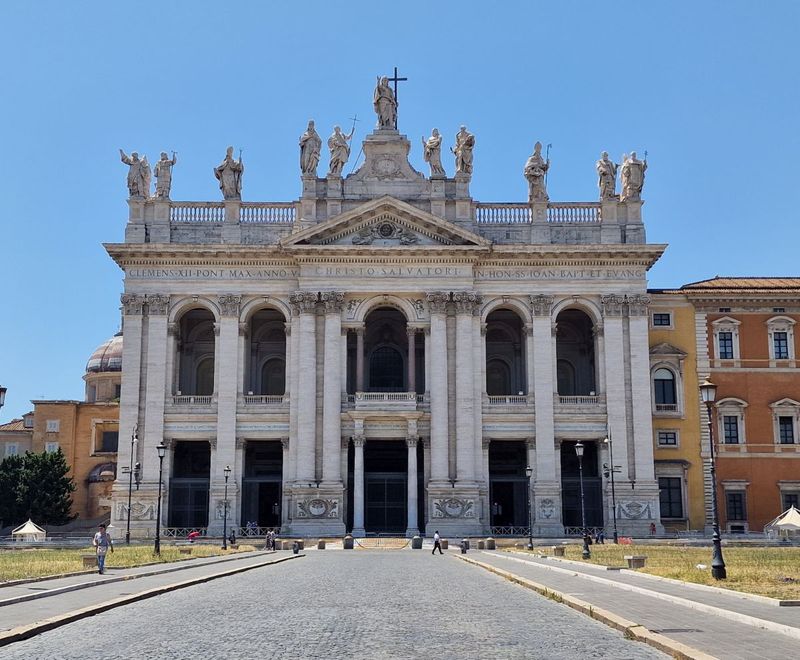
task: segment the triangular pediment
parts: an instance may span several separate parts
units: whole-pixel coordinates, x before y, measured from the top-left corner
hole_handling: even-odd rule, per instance
[[[660,343],[650,348],[650,356],[669,356],[686,357],[687,353],[676,347],[666,342],[664,343]]]
[[[283,247],[308,245],[361,247],[368,246],[379,248],[386,247],[451,246],[489,247],[491,243],[483,237],[443,219],[390,196],[383,196],[318,224],[286,237],[280,241]]]

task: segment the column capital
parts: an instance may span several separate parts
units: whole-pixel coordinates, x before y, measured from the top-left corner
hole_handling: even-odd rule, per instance
[[[214,437],[209,439],[209,443],[212,450],[216,450],[217,444],[217,438],[216,436]]]
[[[362,324],[354,328],[349,328],[355,333],[357,337],[363,337],[365,333],[365,328],[363,322]]]
[[[170,296],[165,294],[147,294],[145,297],[145,301],[147,305],[148,314],[152,316],[157,315],[166,315],[170,301]]]
[[[120,300],[123,307],[123,311],[124,315],[142,315],[143,311],[143,306],[145,302],[144,296],[136,294],[122,294]]]
[[[284,452],[288,451],[290,446],[290,438],[288,437],[281,437],[280,440]]]
[[[482,447],[483,450],[487,450],[490,448],[491,438],[489,438],[483,437],[481,441]]]
[[[467,314],[471,315],[477,310],[479,310],[482,300],[482,296],[474,291],[461,291],[452,293],[452,298],[455,305],[457,315],[458,314]]]
[[[350,439],[348,436],[342,436],[341,441],[341,445],[342,449],[346,451],[349,449]]]
[[[418,445],[419,439],[418,437],[414,436],[407,436],[406,439],[406,443],[408,448],[414,448]]]
[[[325,291],[320,293],[320,300],[324,304],[325,314],[340,314],[344,305],[344,293],[337,291]]]
[[[550,295],[540,294],[530,296],[530,303],[534,316],[550,316],[554,301],[554,297]]]
[[[622,317],[624,313],[626,301],[624,295],[614,294],[609,294],[601,296],[602,311],[603,317]]]
[[[407,325],[406,328],[406,333],[409,338],[414,338],[416,335],[420,330],[420,328],[413,326]]]
[[[627,298],[628,308],[628,315],[632,317],[639,316],[648,316],[648,310],[651,300],[650,296],[642,294],[635,294]]]
[[[247,440],[245,438],[241,437],[237,437],[235,441],[235,447],[237,450],[245,448],[247,444]]]
[[[535,437],[526,437],[525,440],[526,449],[535,449],[536,441],[535,442]]]
[[[366,437],[362,435],[357,435],[352,437],[354,447],[359,448],[363,448],[366,443]]]
[[[442,314],[446,313],[446,307],[450,299],[448,292],[439,292],[432,292],[426,293],[426,298],[431,314]]]
[[[218,300],[222,317],[223,316],[231,316],[238,317],[242,295],[226,294],[218,296]]]
[[[290,294],[289,300],[293,313],[298,314],[311,314],[315,313],[318,300],[318,295],[316,292],[306,291],[295,291]]]

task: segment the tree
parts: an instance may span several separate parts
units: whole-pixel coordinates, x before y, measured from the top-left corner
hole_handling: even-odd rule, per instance
[[[71,494],[76,488],[72,478],[68,476],[69,467],[60,448],[57,452],[27,453],[22,457],[7,457],[0,465],[0,516],[6,524],[20,524],[30,517],[38,524],[51,525],[63,525],[76,517],[70,514],[72,502]]]

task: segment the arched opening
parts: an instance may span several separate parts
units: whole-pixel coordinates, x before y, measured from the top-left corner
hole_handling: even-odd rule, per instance
[[[177,346],[178,374],[178,391],[185,395],[211,395],[214,391],[214,372],[215,352],[214,315],[206,309],[194,309],[185,313],[181,318],[179,324],[179,336]]]
[[[654,373],[653,377],[655,402],[657,406],[673,406],[677,404],[675,380],[674,374],[668,368],[659,368]]]
[[[407,320],[399,310],[387,306],[373,309],[367,316],[364,324],[362,365],[363,363],[363,374],[357,374],[359,344],[357,335],[352,336],[349,346],[349,358],[351,378],[350,391],[360,390],[359,381],[364,391],[381,392],[416,391],[418,384],[424,383],[419,370],[425,365],[416,333],[412,333],[410,340],[407,330]],[[409,353],[409,345],[415,353],[413,364],[414,375],[410,374]]]
[[[404,363],[403,358],[399,350],[393,346],[382,345],[375,348],[370,355],[369,380],[370,388],[374,391],[402,391],[404,387]]]
[[[486,390],[488,395],[516,395],[526,393],[527,389],[524,347],[524,330],[522,320],[515,311],[507,309],[499,309],[488,314],[486,322]]]
[[[557,374],[558,394],[564,396],[587,395],[593,394],[596,390],[595,363],[595,351],[592,321],[586,313],[577,309],[567,309],[557,315],[556,349],[557,353]]]
[[[271,309],[263,309],[254,313],[249,320],[247,363],[245,371],[245,391],[260,395],[285,395],[286,371],[286,342],[285,317],[278,311]]]

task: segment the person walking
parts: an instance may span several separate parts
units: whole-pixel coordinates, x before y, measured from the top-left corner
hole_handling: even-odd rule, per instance
[[[105,561],[106,555],[109,549],[113,553],[114,550],[111,538],[106,531],[106,526],[103,524],[99,524],[99,531],[94,535],[93,544],[96,552],[98,569],[99,574],[104,574],[105,568]]]
[[[437,547],[441,555],[443,553],[441,543],[441,538],[439,534],[438,530],[436,530],[433,538],[434,542],[434,546],[431,554],[435,554]]]

